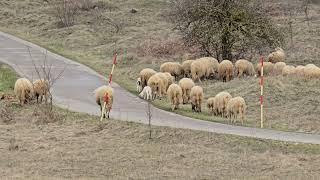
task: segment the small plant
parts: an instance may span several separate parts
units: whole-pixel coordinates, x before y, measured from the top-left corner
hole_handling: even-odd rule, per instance
[[[56,1],[51,1],[50,5],[51,3],[53,10],[53,12],[54,16],[59,20],[59,24],[63,27],[69,27],[75,24],[75,19],[79,11],[79,2],[76,0],[54,0]]]

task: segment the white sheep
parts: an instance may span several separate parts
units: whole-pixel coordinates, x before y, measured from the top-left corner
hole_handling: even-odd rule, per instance
[[[147,86],[145,86],[139,95],[140,97],[146,100],[152,100],[152,91],[151,87]]]

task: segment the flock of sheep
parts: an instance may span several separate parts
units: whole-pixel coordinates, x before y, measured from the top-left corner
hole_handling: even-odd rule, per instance
[[[165,95],[170,102],[172,111],[176,110],[179,106],[179,104],[191,104],[192,111],[197,112],[201,112],[201,106],[204,95],[203,88],[199,86],[196,86],[194,82],[209,79],[219,79],[225,82],[230,81],[235,75],[239,78],[245,76],[260,76],[261,70],[261,65],[259,62],[255,68],[252,63],[244,59],[241,59],[235,62],[235,64],[228,60],[224,60],[219,63],[215,58],[209,57],[205,57],[194,60],[186,60],[181,64],[177,62],[165,62],[160,67],[160,73],[150,68],[146,68],[140,71],[139,76],[136,83],[139,96],[147,100],[153,100],[157,98],[161,99]],[[295,67],[291,65],[286,65],[285,61],[285,52],[280,48],[276,48],[274,52],[270,53],[267,58],[268,62],[264,62],[264,75],[270,75],[301,76],[308,78],[320,78],[320,68],[312,64],[309,64],[305,66],[299,66]],[[241,119],[242,124],[244,120],[246,112],[246,101],[241,97],[233,97],[227,92],[220,92],[214,97],[207,98],[207,107],[212,115],[217,115],[228,118],[231,120]],[[177,84],[174,82],[180,78]]]

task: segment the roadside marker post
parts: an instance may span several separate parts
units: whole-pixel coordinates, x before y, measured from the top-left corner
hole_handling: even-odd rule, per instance
[[[261,119],[261,128],[265,127],[264,126],[263,115],[263,104],[264,98],[263,94],[264,90],[264,81],[263,74],[264,76],[263,72],[264,73],[263,69],[264,71],[264,59],[262,56],[260,59],[261,66],[260,81],[260,86],[261,90],[260,97],[260,103]]]

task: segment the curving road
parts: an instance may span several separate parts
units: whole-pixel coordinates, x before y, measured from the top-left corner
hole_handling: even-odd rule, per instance
[[[47,56],[47,60],[52,66],[52,72],[56,74],[60,72],[66,67],[61,78],[55,84],[52,90],[56,105],[75,111],[98,115],[99,109],[94,100],[93,93],[94,89],[105,83],[105,79],[100,75],[91,69],[83,65],[48,51]],[[206,131],[220,133],[251,137],[301,143],[305,143],[320,144],[320,135],[275,131],[276,130],[263,129],[235,126],[205,121],[190,118],[168,112],[152,107],[152,111],[153,115],[152,124],[159,126],[167,126],[179,128],[183,128]],[[20,75],[34,80],[37,76],[33,63],[40,65],[44,58],[43,54],[46,50],[38,46],[2,32],[0,32],[0,61],[6,63],[15,69]],[[115,119],[144,123],[148,123],[146,117],[146,102],[128,92],[115,83],[111,84],[115,90],[115,95],[113,108],[111,112],[111,117]],[[32,58],[30,58],[29,50],[31,52]]]

